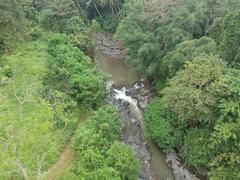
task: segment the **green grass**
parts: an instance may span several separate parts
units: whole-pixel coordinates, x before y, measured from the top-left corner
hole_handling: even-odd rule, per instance
[[[32,43],[22,44],[10,55],[4,56],[14,75],[8,80],[7,84],[0,86],[0,149],[2,150],[0,154],[0,179],[22,179],[23,173],[17,165],[22,165],[25,169],[29,177],[35,179],[37,176],[38,169],[42,172],[46,171],[49,166],[57,160],[61,146],[61,140],[62,132],[59,130],[53,130],[51,121],[52,117],[52,111],[49,104],[41,97],[40,93],[43,86],[41,79],[46,67],[45,65],[48,59],[50,58],[46,52],[46,44],[43,42],[30,42]]]

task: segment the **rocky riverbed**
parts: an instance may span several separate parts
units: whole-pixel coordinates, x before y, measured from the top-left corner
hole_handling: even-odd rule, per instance
[[[177,153],[173,152],[163,154],[159,147],[151,140],[147,140],[144,136],[144,123],[142,114],[144,110],[153,96],[150,89],[147,85],[146,81],[140,79],[132,72],[130,68],[124,65],[123,59],[126,54],[126,51],[116,39],[113,39],[111,35],[102,34],[97,37],[98,51],[95,61],[98,66],[104,72],[110,76],[112,81],[108,81],[107,88],[109,94],[107,98],[107,102],[118,108],[124,127],[121,133],[121,141],[133,148],[141,167],[138,180],[170,180],[174,179],[179,180],[196,180],[199,179],[182,165]]]
[[[121,135],[121,140],[125,143],[132,147],[141,165],[141,170],[139,176],[139,180],[151,180],[155,179],[158,180],[162,180],[160,179],[156,179],[152,170],[151,163],[152,154],[149,148],[148,141],[144,137],[144,126],[142,113],[148,104],[152,97],[152,93],[146,88],[146,84],[144,80],[140,80],[129,86],[125,86],[111,82],[108,83],[107,90],[109,91],[109,95],[107,99],[108,103],[113,105],[118,108],[120,116],[123,121],[124,125]],[[182,165],[180,160],[176,152],[172,152],[170,153],[166,153],[166,157],[165,162],[172,168],[173,172],[173,176],[169,175],[162,178],[163,179],[167,179],[186,180],[198,180],[198,178]],[[161,171],[161,169],[158,170]]]
[[[108,85],[109,95],[107,99],[107,102],[117,107],[119,111],[120,116],[123,121],[124,125],[121,135],[121,140],[125,143],[132,147],[141,165],[141,170],[139,176],[139,180],[153,180],[150,163],[151,155],[147,147],[147,143],[144,138],[143,134],[144,134],[143,130],[144,130],[142,122],[142,117],[140,109],[144,109],[147,103],[147,98],[138,98],[144,86],[144,81],[139,81],[129,87],[114,84],[110,81]]]
[[[98,47],[98,50],[105,55],[111,58],[116,59],[123,59],[127,52],[125,48],[121,45],[122,44],[111,36],[113,35],[107,34],[99,34],[97,37],[97,43],[98,45],[101,44]]]

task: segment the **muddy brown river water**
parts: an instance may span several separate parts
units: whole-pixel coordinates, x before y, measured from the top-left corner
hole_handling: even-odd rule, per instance
[[[111,56],[104,54],[100,52],[97,52],[95,56],[95,62],[98,67],[106,74],[109,76],[109,80],[114,81],[114,83],[119,83],[122,85],[127,86],[141,79],[140,78],[140,77],[124,63],[123,59],[119,58],[112,58]],[[152,177],[144,178],[142,179],[144,179],[167,180],[165,179],[172,180],[173,178],[172,169],[168,167],[166,163],[166,159],[163,153],[155,143],[150,140],[144,139],[147,143],[147,148],[151,156],[150,162],[149,162],[151,167]],[[138,115],[138,119],[142,122],[142,115]],[[130,98],[129,96],[126,98]]]

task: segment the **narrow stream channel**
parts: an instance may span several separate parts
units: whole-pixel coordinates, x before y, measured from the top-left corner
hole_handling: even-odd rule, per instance
[[[131,70],[124,62],[122,58],[118,58],[110,56],[100,52],[101,48],[95,55],[95,63],[105,74],[109,75],[109,80],[108,87],[110,100],[111,104],[116,105],[122,114],[122,119],[124,119],[124,128],[122,134],[122,141],[127,144],[128,144],[135,150],[136,156],[139,160],[141,165],[141,171],[138,179],[147,180],[153,180],[151,179],[160,180],[172,180],[173,176],[172,169],[168,167],[166,163],[166,159],[163,153],[153,141],[147,140],[144,136],[144,129],[142,113],[140,109],[137,104],[137,100],[131,96],[127,95],[127,91],[133,90],[137,90],[142,88],[140,77]],[[139,85],[133,85],[134,82],[140,82]]]

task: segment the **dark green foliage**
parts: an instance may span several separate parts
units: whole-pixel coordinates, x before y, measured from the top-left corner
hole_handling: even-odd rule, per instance
[[[196,57],[200,56],[202,54],[212,54],[216,55],[217,53],[217,46],[215,42],[210,38],[206,37],[203,37],[198,40],[195,40],[185,41],[182,43],[178,44],[176,48],[172,51],[167,54],[163,59],[161,70],[165,73],[163,74],[167,77],[173,77],[176,73],[178,70],[182,69],[182,68],[186,62],[191,60]]]
[[[220,44],[222,40],[223,27],[222,23],[223,25],[223,17],[219,17],[219,18],[214,19],[213,24],[208,28],[207,35],[214,40],[217,44],[218,45]]]
[[[120,173],[121,180],[122,179],[126,179],[133,180],[137,179],[138,175],[138,168],[139,170],[138,164],[132,152],[132,149],[131,149],[127,146],[123,144],[118,143],[114,143],[108,151],[107,154],[108,156],[106,160],[109,167],[112,167]]]
[[[56,128],[65,128],[70,122],[73,118],[73,113],[76,108],[77,104],[73,99],[66,94],[60,91],[49,89],[51,90],[48,90],[43,93],[43,97],[51,104],[51,108],[53,112],[53,116],[52,120],[53,122],[53,126]]]
[[[127,178],[133,180],[137,178],[138,172],[138,164],[131,149],[124,145],[117,142],[120,133],[121,127],[121,123],[117,111],[113,108],[109,106],[104,106],[97,111],[83,126],[78,129],[74,137],[73,142],[73,146],[75,151],[74,158],[75,159],[74,163],[73,172],[80,177],[86,179],[102,179],[102,180],[108,176],[113,179],[125,179]]]
[[[224,11],[222,8],[223,3],[220,1],[205,1],[189,0],[185,1],[179,0],[181,1],[164,1],[160,3],[156,1],[126,1],[125,9],[126,17],[121,22],[117,30],[117,34],[129,50],[129,58],[128,62],[138,71],[143,72],[147,75],[156,79],[160,76],[162,71],[165,72],[165,67],[161,68],[161,66],[164,56],[175,48],[176,45],[186,40],[190,40],[193,38],[200,38],[206,35],[208,30],[212,25],[215,19],[221,17]],[[137,10],[134,10],[130,7],[137,7]],[[216,45],[212,42],[208,42],[213,44],[214,47]],[[200,46],[204,46],[201,43]]]
[[[30,1],[22,0],[14,0],[10,1],[6,0],[1,0],[0,5],[0,22],[1,36],[4,35],[13,35],[14,33],[18,33],[22,30],[24,30],[25,26],[27,22],[25,18],[25,13],[28,7],[30,7]],[[20,29],[21,26],[22,29]]]
[[[13,40],[22,40],[26,37],[28,28],[29,26],[29,22],[26,18],[26,12],[27,10],[30,6],[30,1],[22,0],[10,0],[12,1],[6,0],[1,0],[0,3],[0,54],[3,52],[7,52],[9,48],[9,42]]]
[[[103,30],[105,31],[114,33],[117,27],[119,22],[118,22],[119,20],[115,17],[111,15],[106,15],[105,20],[104,22],[99,21],[101,22],[100,24]]]
[[[70,0],[58,0],[54,1],[51,1],[47,4],[50,4],[44,8],[41,12],[40,17],[40,24],[45,28],[52,31],[71,34],[72,33],[76,34],[78,33],[82,33],[86,30],[86,26],[84,22],[80,16],[79,15],[78,10],[74,3],[74,1]]]
[[[13,73],[10,66],[9,65],[6,59],[1,57],[0,55],[0,85],[5,84],[9,79],[10,78],[12,77]]]
[[[240,70],[235,69],[231,68],[229,68],[224,72],[225,76],[223,80],[221,81],[224,81],[226,85],[225,84],[225,89],[221,96],[222,96],[222,100],[221,98],[219,105],[218,103],[218,107],[220,119],[221,120],[225,122],[236,122],[240,123],[240,78]]]
[[[220,99],[220,95],[224,93],[224,88],[226,84],[221,81],[224,76],[224,69],[226,66],[225,62],[220,59],[216,56],[210,55],[205,55],[194,58],[191,62],[187,62],[185,68],[177,73],[169,82],[169,86],[163,90],[163,101],[166,107],[177,114],[180,118],[186,120],[188,124],[192,126],[198,124],[198,123],[202,124],[211,123],[214,121],[214,111],[218,104],[218,100]]]
[[[239,150],[240,144],[240,126],[239,122],[237,123],[219,123],[214,127],[214,131],[211,135],[210,140],[209,150],[214,152],[214,156],[212,157],[212,161],[208,164],[211,168],[210,173],[209,172],[210,179],[216,179],[221,176],[221,179],[234,179],[240,177],[240,173],[239,169],[240,165],[240,154]]]
[[[182,147],[182,151],[184,155],[185,159],[185,162],[189,165],[196,167],[203,166],[207,165],[210,161],[212,157],[211,154],[208,149],[208,140],[210,136],[210,132],[209,134],[208,130],[195,128],[190,130],[189,131],[186,136],[184,140],[184,143]]]
[[[239,155],[240,134],[239,121],[240,103],[239,99],[240,91],[239,75],[240,71],[226,66],[224,62],[215,56],[210,55],[206,56],[194,58],[193,62],[187,62],[185,68],[177,73],[176,76],[171,79],[168,87],[163,90],[163,101],[168,109],[176,113],[178,116],[186,121],[190,127],[194,126],[194,129],[189,130],[184,140],[184,144],[181,148],[185,158],[185,162],[189,165],[196,167],[204,166],[210,169],[209,174],[210,179],[216,179],[222,175],[222,179],[231,179],[239,176],[240,153]],[[233,172],[229,174],[228,169]]]
[[[239,10],[235,10],[230,12],[225,16],[223,24],[223,30],[224,28],[222,43],[221,41],[220,48],[221,54],[223,59],[227,60],[230,63],[234,65],[236,65],[240,63],[240,39],[240,12]]]
[[[147,108],[144,112],[144,120],[146,128],[146,135],[151,138],[153,139],[164,148],[169,149],[177,146],[178,145],[182,144],[183,134],[183,130],[184,126],[182,125],[181,127],[180,122],[173,113],[164,108],[162,104],[160,99],[155,99],[149,104]]]
[[[101,26],[103,30],[110,32],[115,32],[115,31],[120,19],[120,11],[123,5],[124,1],[122,0],[74,0],[74,1],[81,13],[82,14],[90,21],[93,21],[91,20],[96,19],[99,23]]]
[[[43,35],[43,33],[41,28],[36,26],[37,27],[32,28],[30,34],[29,34],[32,39],[32,40],[36,40],[42,37]]]
[[[58,35],[49,40],[49,46],[48,51],[53,57],[49,60],[48,65],[48,70],[45,77],[45,84],[51,88],[61,91],[72,97],[77,101],[79,105],[86,107],[96,107],[105,97],[105,81],[104,77],[94,66],[90,58],[85,55],[82,51],[70,44],[68,40],[68,36],[64,35]]]
[[[89,123],[89,125],[91,128],[95,128],[97,131],[101,132],[104,137],[109,141],[111,142],[117,140],[120,133],[121,125],[120,120],[118,116],[118,112],[115,109],[108,106],[105,107],[100,109],[99,109],[96,114],[92,117]]]
[[[237,0],[225,0],[226,7],[227,11],[231,11],[238,10],[240,7],[240,2]]]

